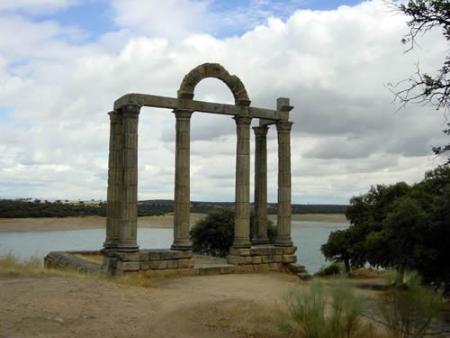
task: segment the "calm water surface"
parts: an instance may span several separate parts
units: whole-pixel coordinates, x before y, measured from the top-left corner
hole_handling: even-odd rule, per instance
[[[49,251],[68,250],[96,250],[101,247],[105,237],[105,229],[90,229],[85,230],[46,231],[28,232],[14,232],[0,233],[0,255],[4,255],[10,253],[20,258],[28,258],[34,256],[43,258]],[[320,247],[328,238],[329,233],[334,230],[346,228],[349,224],[341,224],[322,222],[314,222],[292,221],[292,239],[294,243],[298,248],[297,255],[299,263],[304,264],[310,273],[316,272],[326,262],[320,251]],[[166,248],[170,247],[173,237],[173,229],[140,228],[138,231],[138,243],[141,248]]]

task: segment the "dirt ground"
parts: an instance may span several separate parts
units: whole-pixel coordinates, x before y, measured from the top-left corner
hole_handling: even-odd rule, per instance
[[[96,277],[60,276],[55,275],[21,276],[0,276],[0,337],[150,337],[276,337],[280,335],[275,325],[276,309],[280,304],[283,293],[291,287],[304,285],[296,276],[279,273],[267,273],[263,274],[242,274],[152,279],[149,287],[123,285]]]
[[[70,230],[104,228],[106,221],[104,217],[96,216],[84,216],[86,217],[42,218],[0,218],[0,232],[16,232],[39,231],[64,230]],[[159,216],[146,216],[138,218],[138,226],[146,228],[173,228],[173,213]],[[346,223],[345,215],[341,214],[296,214],[291,217],[296,221],[308,221]],[[194,223],[203,218],[206,214],[191,213],[191,222]],[[276,215],[269,215],[270,219],[276,222]]]

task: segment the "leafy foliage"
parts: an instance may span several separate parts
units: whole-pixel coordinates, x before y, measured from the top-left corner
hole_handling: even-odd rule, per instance
[[[233,243],[234,235],[234,218],[235,214],[233,210],[229,209],[220,209],[209,212],[205,218],[198,221],[193,227],[190,232],[194,252],[215,256],[224,257],[228,254],[229,250]],[[276,235],[276,229],[268,219],[268,233],[269,241],[274,242]],[[253,214],[251,217],[251,223],[253,219]]]
[[[322,251],[328,259],[342,261],[355,266],[361,266],[366,263],[387,268],[394,268],[401,273],[407,269],[416,270],[420,273],[426,283],[443,284],[450,291],[450,267],[448,263],[450,256],[449,249],[450,241],[450,166],[444,165],[426,173],[424,180],[411,187],[403,182],[388,186],[379,185],[370,189],[368,193],[352,198],[346,215],[351,224],[349,228],[331,233],[327,242],[322,247]]]
[[[421,285],[419,277],[415,274],[410,274],[406,281],[405,287],[399,288],[392,288],[388,290],[381,295],[381,300],[378,304],[379,313],[384,322],[395,337],[408,338],[410,337],[419,338],[425,337],[433,320],[437,318],[442,307],[442,295],[432,290]]]
[[[339,338],[368,337],[367,332],[367,326],[361,322],[363,303],[361,298],[355,295],[354,290],[346,283],[342,281],[337,285],[327,292],[320,281],[314,279],[307,290],[295,289],[290,290],[286,295],[285,300],[287,307],[287,313],[280,317],[279,325],[282,330],[294,336],[309,338]]]

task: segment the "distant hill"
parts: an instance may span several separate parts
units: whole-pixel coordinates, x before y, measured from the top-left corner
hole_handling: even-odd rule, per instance
[[[7,218],[48,217],[58,217],[81,216],[95,215],[102,216],[106,216],[106,203],[102,202],[93,204],[89,202],[78,202],[74,203],[58,201],[22,200],[0,199],[0,217]],[[174,211],[174,200],[144,200],[138,202],[138,215],[142,216],[161,215]],[[325,205],[317,204],[292,204],[292,212],[297,214],[314,213],[345,213],[347,205],[333,205],[329,204]],[[200,213],[205,213],[213,209],[230,208],[234,208],[234,202],[215,202],[191,201],[191,212]],[[268,212],[275,215],[277,211],[277,205],[273,203],[268,203]]]
[[[334,213],[341,214],[346,212],[347,205],[331,204],[292,204],[292,212],[297,214],[314,213]],[[212,209],[225,208],[234,208],[234,202],[217,202],[195,201],[191,201],[191,212],[206,212]],[[154,206],[155,207],[173,208],[174,204],[174,200],[143,200],[138,202],[139,206],[148,207]],[[271,214],[276,214],[277,210],[277,203],[268,203],[268,212]]]

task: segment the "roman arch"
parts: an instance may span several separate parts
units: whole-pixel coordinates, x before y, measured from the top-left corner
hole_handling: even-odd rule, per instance
[[[238,270],[279,269],[296,262],[295,249],[291,240],[291,179],[290,134],[292,124],[289,120],[289,113],[292,109],[287,98],[277,98],[276,110],[252,107],[246,90],[241,80],[236,75],[232,75],[219,64],[213,63],[205,63],[191,70],[183,79],[176,98],[133,93],[124,95],[115,101],[113,111],[109,113],[110,119],[109,163],[108,176],[106,238],[103,247],[104,269],[116,273],[141,270],[194,269],[189,233],[190,219],[190,119],[194,112],[228,115],[235,120],[237,136],[235,186],[235,230],[233,246],[228,257],[228,268]],[[175,206],[174,211],[174,237],[172,247],[163,250],[153,249],[140,249],[137,244],[138,129],[139,114],[141,107],[155,107],[172,109],[176,122],[175,186],[174,193]],[[266,136],[270,125],[275,125],[278,135],[278,194],[277,237],[273,245],[268,244],[267,229],[267,159]],[[206,102],[194,100],[194,93],[196,85],[205,78],[215,78],[223,81],[232,93],[235,101],[234,105]],[[259,119],[259,125],[253,128],[255,139],[255,235],[250,242],[250,129],[252,119]]]

